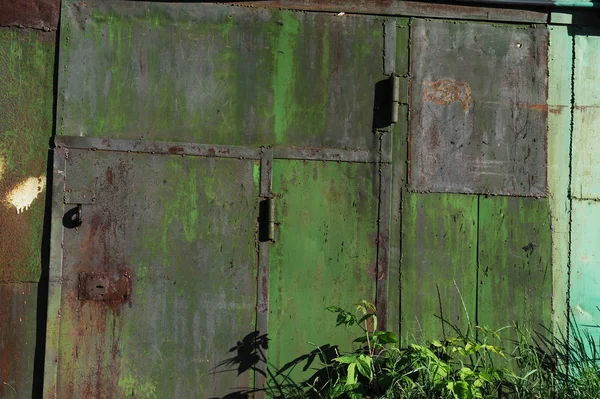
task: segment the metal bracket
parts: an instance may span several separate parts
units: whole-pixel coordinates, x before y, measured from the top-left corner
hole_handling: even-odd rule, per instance
[[[79,300],[84,301],[124,302],[130,300],[132,289],[131,278],[128,273],[118,273],[120,272],[107,273],[79,272]]]
[[[92,190],[83,189],[81,190],[70,190],[65,192],[63,198],[64,204],[88,205],[95,204],[95,192]]]
[[[399,119],[399,105],[402,104],[407,105],[409,100],[410,80],[408,77],[403,77],[396,75],[392,75],[391,80],[392,78],[391,115],[391,123],[397,123]]]

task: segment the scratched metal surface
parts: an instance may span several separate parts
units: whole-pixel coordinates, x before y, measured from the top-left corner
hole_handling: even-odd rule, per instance
[[[525,196],[545,196],[547,191],[547,122],[548,30],[543,27],[486,24],[417,19],[413,24],[412,39],[412,69],[410,171],[410,189],[418,191],[495,194]]]
[[[58,134],[129,139],[138,139],[233,145],[283,144],[287,145],[361,149],[375,149],[376,141],[371,133],[375,83],[382,77],[383,37],[383,21],[374,17],[312,13],[208,4],[177,4],[134,2],[69,1],[64,1],[61,25]]]
[[[57,332],[60,344],[57,350],[58,372],[56,397],[103,398],[132,396],[147,397],[210,397],[229,393],[232,388],[252,386],[248,373],[215,373],[217,365],[232,355],[228,352],[236,341],[255,329],[256,281],[257,262],[255,231],[258,214],[258,161],[106,152],[68,149],[66,164],[66,192],[95,193],[95,202],[82,205],[82,224],[77,228],[67,216],[64,221],[62,278],[52,282],[50,296],[60,287],[60,326]],[[114,295],[97,301],[105,280],[118,277],[132,280],[131,285],[118,299]],[[90,284],[81,282],[90,274],[103,275],[92,295],[83,291]],[[77,205],[65,204],[65,213]]]

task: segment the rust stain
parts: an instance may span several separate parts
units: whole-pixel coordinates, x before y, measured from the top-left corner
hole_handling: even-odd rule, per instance
[[[13,26],[49,30],[56,30],[58,25],[60,5],[60,0],[11,0],[9,1],[0,1],[0,26]]]
[[[86,210],[85,217],[79,229],[80,240],[76,256],[75,273],[71,287],[65,294],[65,307],[69,314],[64,316],[71,322],[71,329],[65,332],[71,336],[73,344],[71,353],[64,353],[65,358],[80,362],[83,368],[69,367],[68,362],[62,371],[64,375],[63,381],[66,385],[60,390],[65,397],[97,398],[116,397],[120,395],[118,384],[121,371],[121,357],[120,346],[122,331],[121,314],[126,307],[131,308],[134,288],[134,274],[126,260],[127,224],[126,204],[131,200],[129,189],[133,177],[133,167],[132,160],[122,160],[107,167],[97,183],[98,194],[111,201],[102,201]]]
[[[111,167],[110,167],[106,169],[105,175],[106,179],[108,183],[108,184],[112,185],[113,183],[113,181],[114,175]]]
[[[473,100],[472,101],[471,89],[468,83],[449,79],[443,79],[435,81],[423,81],[423,89],[424,101],[429,101],[439,105],[445,106],[457,102],[461,103],[463,109],[466,113],[471,108]]]
[[[184,148],[181,146],[171,146],[170,148],[169,146],[168,153],[171,154],[180,154],[184,153]]]

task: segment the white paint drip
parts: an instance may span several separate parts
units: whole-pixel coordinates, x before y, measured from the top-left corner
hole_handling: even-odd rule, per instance
[[[5,201],[16,207],[18,214],[28,209],[33,202],[37,197],[45,188],[45,179],[44,175],[39,177],[30,177],[18,185],[6,196]]]

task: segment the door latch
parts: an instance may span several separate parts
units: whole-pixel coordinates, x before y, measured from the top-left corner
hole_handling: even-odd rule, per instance
[[[273,197],[267,197],[260,202],[259,211],[259,241],[264,242],[268,241],[275,242],[275,202]]]

